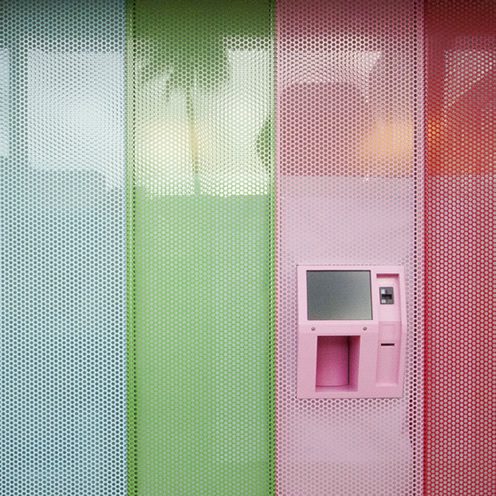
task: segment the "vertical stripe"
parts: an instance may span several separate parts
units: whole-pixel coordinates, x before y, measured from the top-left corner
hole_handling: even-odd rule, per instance
[[[427,154],[425,190],[426,238],[426,422],[425,495],[444,494],[470,496],[494,493],[494,444],[495,440],[494,417],[495,406],[494,385],[494,332],[496,325],[495,298],[496,188],[496,6],[492,0],[461,0],[454,2],[427,0],[425,4],[426,76],[426,132]]]
[[[130,425],[130,494],[146,495],[181,494],[265,496],[273,492],[273,406],[274,400],[273,359],[273,96],[272,7],[270,1],[164,1],[139,0],[128,10],[128,22],[133,24],[129,50],[131,86],[128,91],[128,177],[130,329],[129,335]]]
[[[0,495],[67,496],[126,495],[126,348],[124,156],[124,4],[119,0],[65,1],[7,0],[0,4],[0,284],[0,447]]]
[[[280,495],[339,496],[366,494],[419,494],[422,489],[422,422],[422,270],[422,207],[423,149],[419,140],[418,107],[419,27],[423,18],[419,2],[412,0],[394,0],[382,2],[335,0],[279,0],[277,10],[277,177],[277,395],[277,490]],[[407,361],[403,398],[305,399],[297,398],[297,265],[378,265],[404,265],[408,318]]]

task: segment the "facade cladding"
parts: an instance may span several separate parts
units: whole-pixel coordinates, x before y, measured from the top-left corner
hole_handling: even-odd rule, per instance
[[[92,1],[86,4],[76,0],[60,1],[3,0],[0,4],[0,291],[1,344],[0,357],[0,495],[80,496],[126,494],[127,481],[126,424],[126,324],[125,143],[125,8],[119,0]]]
[[[273,8],[268,0],[230,2],[185,0],[163,2],[138,0],[132,11],[131,93],[130,148],[132,165],[129,203],[133,220],[130,227],[130,276],[132,311],[133,422],[130,440],[132,493],[146,496],[170,494],[263,495],[274,493],[274,297],[273,258],[274,169],[273,148]]]
[[[277,12],[277,153],[278,202],[277,269],[278,314],[277,331],[277,477],[279,494],[294,496],[308,494],[313,496],[379,494],[420,494],[422,485],[423,432],[422,359],[422,187],[423,175],[421,121],[417,118],[422,42],[417,3],[401,1],[390,2],[302,0],[280,3]],[[297,323],[296,264],[324,265],[330,262],[334,264],[404,265],[406,278],[408,313],[407,368],[403,398],[398,399],[299,399],[296,394],[297,350]]]
[[[0,496],[116,496],[195,495],[216,496],[489,495],[495,493],[493,356],[495,319],[496,7],[494,0],[128,0],[2,0],[0,10]],[[406,281],[407,355],[403,395],[399,398],[297,398],[297,265],[348,266],[403,266]]]
[[[428,2],[425,11],[426,63],[426,211],[425,224],[426,246],[426,412],[425,421],[426,447],[426,494],[487,495],[496,493],[494,415],[496,408],[494,389],[494,334],[496,326],[496,206],[496,3],[488,0],[472,2]]]

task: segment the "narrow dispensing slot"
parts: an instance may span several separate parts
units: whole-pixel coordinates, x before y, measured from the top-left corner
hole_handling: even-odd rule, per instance
[[[378,350],[377,369],[377,374],[376,379],[378,384],[397,384],[399,380],[399,367],[400,351],[399,342],[395,343],[381,343]]]

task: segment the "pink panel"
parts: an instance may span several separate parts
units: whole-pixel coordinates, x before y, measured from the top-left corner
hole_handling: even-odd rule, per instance
[[[496,4],[493,0],[458,0],[454,2],[427,0],[425,13],[426,53],[426,127],[427,133],[426,192],[426,446],[425,491],[426,495],[479,496],[496,494],[495,427],[496,398],[494,392],[494,340],[496,324],[495,272],[496,220]]]
[[[365,0],[280,0],[277,4],[277,128],[278,204],[277,273],[278,295],[277,364],[277,491],[283,496],[378,495],[422,494],[423,445],[422,362],[422,217],[422,117],[419,112],[422,54],[421,6],[415,0],[392,0],[377,2]],[[408,324],[407,361],[403,398],[373,399],[297,399],[297,297],[296,288],[297,264],[350,264],[403,265],[405,269]]]

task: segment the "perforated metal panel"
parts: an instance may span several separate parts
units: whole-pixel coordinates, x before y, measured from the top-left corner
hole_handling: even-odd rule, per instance
[[[0,495],[269,495],[300,496],[437,494],[482,495],[494,493],[494,394],[493,390],[495,201],[496,9],[493,0],[355,0],[279,0],[277,7],[277,224],[274,230],[273,2],[269,0],[137,0],[128,2],[127,180],[128,184],[128,432],[126,436],[124,129],[124,69],[125,17],[123,0],[3,0],[0,8]],[[296,264],[403,264],[407,270],[408,362],[403,399],[322,400],[296,398],[296,268]],[[423,205],[424,81],[426,85],[426,345],[425,461],[423,439]],[[275,282],[277,286],[278,338],[274,354]],[[426,80],[423,73],[424,32],[426,44]],[[277,450],[273,420],[276,404]]]
[[[126,494],[126,371],[124,173],[124,10],[122,1],[4,1],[0,2],[0,276],[1,280],[0,415],[0,494],[8,496],[121,495]]]
[[[442,494],[470,496],[492,495],[496,493],[495,432],[494,424],[496,407],[494,391],[494,336],[496,325],[495,290],[496,194],[496,4],[490,0],[460,0],[455,2],[428,0],[426,4],[426,142],[427,146],[426,183],[426,495]]]
[[[277,292],[278,296],[277,351],[277,493],[286,496],[404,495],[422,493],[423,418],[422,323],[422,149],[421,108],[422,58],[421,5],[411,0],[369,1],[280,0],[277,5],[277,127],[278,179]],[[407,368],[404,397],[399,399],[297,399],[296,390],[297,323],[296,264],[403,264],[406,271],[408,318]]]
[[[268,0],[244,1],[138,0],[130,9],[131,34],[130,143],[130,240],[132,327],[130,347],[132,390],[130,453],[130,493],[141,495],[228,495],[265,496],[273,493],[273,410],[274,396],[273,309],[273,83],[272,6]]]

